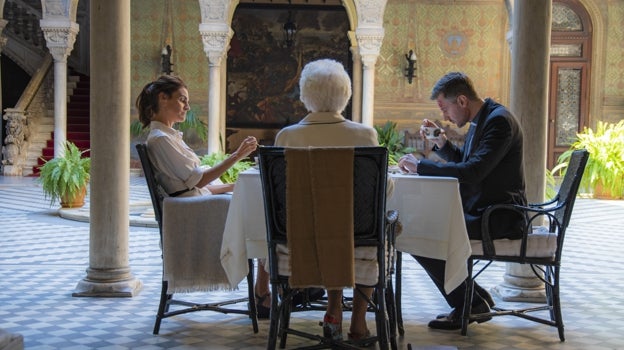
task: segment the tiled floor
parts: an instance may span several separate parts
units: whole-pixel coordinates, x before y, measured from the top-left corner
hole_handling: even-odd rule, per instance
[[[145,284],[139,295],[131,298],[79,298],[71,296],[76,284],[86,276],[89,259],[89,224],[58,217],[55,203],[51,206],[33,180],[0,177],[0,329],[23,335],[26,349],[262,349],[266,347],[268,321],[260,321],[260,333],[253,334],[250,320],[241,315],[225,315],[208,312],[183,315],[164,320],[160,335],[152,335],[152,329],[160,292],[161,270],[157,228],[132,225],[129,230],[130,264],[133,274]],[[447,307],[422,269],[409,257],[404,258],[404,277],[403,314],[405,319],[406,335],[398,340],[402,350],[410,343],[416,349],[624,349],[624,295],[624,257],[624,201],[607,201],[579,199],[576,204],[568,234],[562,280],[563,315],[566,326],[566,342],[560,342],[554,328],[511,317],[501,317],[484,324],[470,326],[468,336],[462,336],[456,331],[435,331],[427,329],[427,322],[436,314],[447,311]],[[141,178],[131,177],[131,202],[150,201]],[[483,286],[490,288],[502,282],[505,265],[500,265],[480,278]],[[321,316],[317,314],[302,318],[297,314],[295,322],[314,329]],[[232,293],[221,292],[210,295],[198,295],[208,299]],[[289,339],[288,347],[300,344],[295,338]],[[242,283],[237,294],[243,295],[247,287]],[[368,327],[373,328],[372,318]]]

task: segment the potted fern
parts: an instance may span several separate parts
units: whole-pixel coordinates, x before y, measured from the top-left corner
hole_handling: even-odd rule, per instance
[[[64,154],[47,161],[40,169],[39,181],[46,197],[50,197],[52,203],[58,200],[63,208],[83,207],[87,187],[90,177],[90,158],[82,155],[87,151],[82,151],[74,144],[66,141]]]
[[[552,170],[553,174],[559,172],[564,173],[573,150],[585,149],[590,153],[580,187],[585,190],[593,193],[594,198],[618,199],[624,197],[624,119],[616,124],[598,121],[595,131],[586,127],[583,132],[578,134],[576,139],[571,145],[569,149],[560,155],[557,166]]]

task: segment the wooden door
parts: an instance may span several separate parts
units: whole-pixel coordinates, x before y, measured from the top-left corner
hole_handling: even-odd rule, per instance
[[[551,170],[557,163],[557,159],[561,153],[568,149],[570,145],[576,139],[576,134],[589,125],[589,81],[591,70],[591,42],[592,26],[587,12],[578,0],[554,0],[553,5],[550,58],[550,93],[549,98],[547,166]]]

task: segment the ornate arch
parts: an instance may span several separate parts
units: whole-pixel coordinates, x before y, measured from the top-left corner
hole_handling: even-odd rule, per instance
[[[587,12],[589,16],[592,26],[592,47],[591,66],[592,72],[589,83],[590,91],[590,100],[589,121],[590,125],[595,123],[602,113],[602,101],[604,93],[603,88],[600,84],[604,79],[606,60],[606,55],[602,54],[606,51],[606,37],[607,33],[606,26],[606,20],[600,10],[598,2],[601,0],[578,0]]]

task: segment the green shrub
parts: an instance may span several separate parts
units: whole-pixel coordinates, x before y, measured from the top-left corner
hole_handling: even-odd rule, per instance
[[[221,175],[220,180],[224,183],[235,183],[238,178],[239,173],[248,169],[254,165],[253,161],[246,160],[242,160],[237,162],[225,172]],[[203,165],[211,166],[212,167],[226,159],[230,155],[220,152],[213,152],[213,153],[200,157],[201,163]]]
[[[396,123],[388,121],[383,126],[374,126],[378,134],[378,141],[380,145],[386,147],[388,150],[388,159],[389,165],[397,165],[398,161],[403,155],[414,152],[416,150],[411,147],[406,147],[403,143],[404,139],[402,135],[398,132]]]

